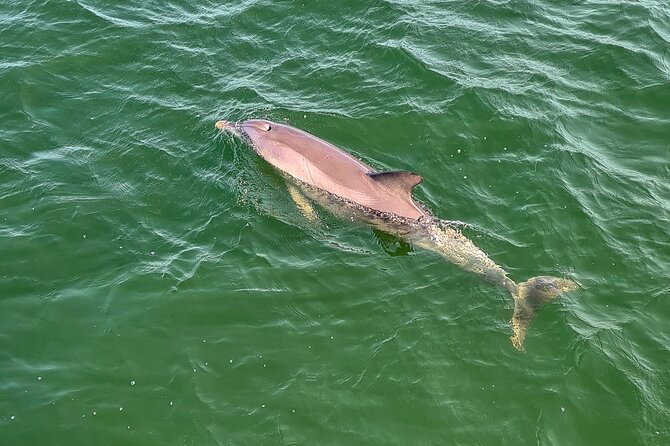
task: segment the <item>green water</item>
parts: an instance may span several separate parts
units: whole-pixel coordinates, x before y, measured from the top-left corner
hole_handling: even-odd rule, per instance
[[[221,4],[205,0],[103,2],[3,0],[0,13],[0,445],[80,444],[421,445],[670,445],[670,5],[664,0],[616,1],[370,1],[304,2],[251,0]],[[569,276],[584,286],[545,307],[531,326],[523,354],[510,346],[511,299],[502,291],[430,254],[325,215],[319,227],[305,222],[295,210],[278,176],[241,144],[216,134],[214,121],[252,117],[284,121],[339,145],[379,169],[409,169],[424,176],[414,195],[439,216],[471,223],[465,233],[518,281],[540,274]]]

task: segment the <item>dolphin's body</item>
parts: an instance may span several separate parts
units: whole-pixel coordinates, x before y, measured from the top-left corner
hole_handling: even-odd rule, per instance
[[[412,200],[411,189],[423,180],[419,175],[406,171],[379,172],[335,146],[299,129],[265,120],[254,119],[241,122],[218,121],[215,126],[220,130],[232,133],[244,140],[264,159],[290,180],[289,192],[305,217],[312,218],[316,215],[309,202],[294,186],[308,197],[342,218],[362,221],[423,248],[437,253],[456,265],[508,290],[514,299],[515,308],[512,320],[513,335],[511,339],[517,349],[523,349],[526,328],[540,304],[553,298],[562,292],[577,289],[576,283],[568,279],[545,276],[538,276],[518,284],[507,277],[507,273],[478,248],[457,229],[458,222],[447,222],[437,219],[426,209]]]

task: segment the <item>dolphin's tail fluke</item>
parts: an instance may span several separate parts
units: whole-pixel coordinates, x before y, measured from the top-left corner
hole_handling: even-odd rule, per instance
[[[514,312],[511,322],[513,330],[513,336],[511,336],[511,340],[515,348],[522,351],[527,327],[537,311],[542,304],[553,299],[562,293],[578,289],[579,285],[575,282],[569,279],[547,276],[537,276],[510,288],[514,301]]]

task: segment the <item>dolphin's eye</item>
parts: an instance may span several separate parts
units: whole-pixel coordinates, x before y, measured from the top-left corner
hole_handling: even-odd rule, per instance
[[[272,127],[268,124],[266,124],[266,128],[265,129],[266,131],[270,131]]]

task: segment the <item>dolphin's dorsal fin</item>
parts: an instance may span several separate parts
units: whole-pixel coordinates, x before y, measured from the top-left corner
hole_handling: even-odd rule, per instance
[[[382,184],[388,188],[404,193],[411,194],[412,188],[422,182],[422,178],[420,175],[406,171],[387,171],[385,172],[372,172],[366,173],[370,178]]]

